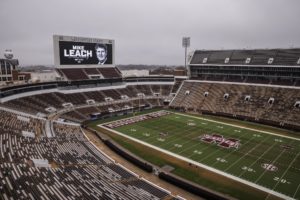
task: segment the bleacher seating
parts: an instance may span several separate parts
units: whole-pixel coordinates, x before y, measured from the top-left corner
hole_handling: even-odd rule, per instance
[[[43,132],[46,120],[24,116],[6,111],[0,110],[0,176],[1,180],[0,187],[0,199],[96,199],[146,199],[153,200],[166,198],[170,199],[173,198],[168,191],[162,189],[137,176],[120,165],[115,163],[90,143],[88,139],[82,134],[80,126],[57,122],[52,122],[52,130],[54,137],[47,137]],[[36,166],[32,159],[38,159],[45,160],[50,163],[47,167]],[[26,137],[22,135],[22,131],[29,131],[35,133],[35,137]]]
[[[74,111],[71,111],[65,114],[61,115],[62,118],[72,121],[79,122],[86,121],[84,120],[90,119],[88,117],[80,113],[76,110],[72,110]]]
[[[106,97],[110,97],[114,99],[114,100],[119,99],[121,98],[120,94],[114,90],[104,90],[100,92]]]
[[[7,102],[2,105],[9,107],[13,109],[17,109],[25,112],[34,114],[41,113],[48,113],[44,110],[49,107],[53,107],[58,110],[63,108],[63,103],[72,103],[75,107],[79,105],[85,105],[88,103],[86,101],[91,99],[98,103],[105,102],[105,98],[110,97],[114,100],[121,100],[121,95],[126,95],[129,97],[128,101],[130,102],[130,97],[131,98],[137,98],[137,93],[142,93],[146,95],[146,97],[154,97],[153,85],[130,85],[125,88],[117,89],[111,89],[101,90],[89,92],[82,92],[65,94],[58,92],[49,93],[36,95],[15,99]],[[76,111],[72,111],[67,115],[68,119],[76,119],[76,121],[83,121],[88,119],[88,113],[81,113]],[[156,85],[157,89],[156,89],[161,95],[165,96],[169,96],[173,85]],[[151,105],[162,105],[160,101],[152,101]],[[151,104],[146,101],[141,101],[145,104]]]
[[[89,79],[89,78],[86,74],[83,69],[79,68],[69,68],[71,69],[65,68],[67,69],[59,69],[60,73],[64,75],[62,76],[65,77],[69,80],[80,80]]]
[[[135,97],[136,96],[135,92],[131,90],[127,87],[128,88],[124,88],[123,90],[123,88],[116,90],[120,95],[127,95],[129,97]]]
[[[178,90],[180,86],[183,81],[182,79],[177,79],[176,78],[175,83],[172,88],[171,93],[176,93]]]
[[[96,101],[96,102],[100,102],[104,101],[104,96],[98,91],[95,91],[91,92],[83,92],[82,95],[83,95],[88,99],[92,99]]]
[[[268,58],[274,58],[273,65],[297,65],[297,60],[299,59],[299,55],[300,49],[298,48],[294,48],[290,49],[260,49],[246,50],[248,49],[242,50],[199,50],[195,51],[194,55],[191,61],[191,64],[233,64],[242,65],[246,64],[259,65],[268,65]],[[229,58],[229,62],[227,63],[224,62],[226,58]],[[250,62],[246,63],[246,58],[250,58]],[[202,61],[207,57],[207,63]]]
[[[161,95],[166,96],[168,96],[171,92],[172,86],[170,85],[161,85]]]
[[[101,73],[96,69],[98,68],[85,68],[84,70],[86,74],[91,75],[97,75]]]
[[[113,67],[104,67],[100,68],[57,68],[56,70],[60,75],[68,80],[82,80],[89,79],[91,78],[87,75],[98,75],[102,77],[103,78],[121,78],[121,73],[117,68]]]
[[[106,68],[98,68],[98,69],[100,72],[104,77],[105,78],[121,78],[121,74],[118,70],[117,68],[108,67]]]
[[[266,86],[229,84],[186,81],[177,95],[170,106],[174,108],[202,112],[207,112],[226,115],[234,117],[237,116],[246,117],[253,120],[262,121],[266,120],[271,121],[278,125],[282,123],[288,125],[300,127],[300,120],[299,109],[294,107],[295,102],[300,99],[300,92],[299,88],[270,87]],[[272,97],[276,100],[272,105],[269,105],[268,100]],[[245,95],[250,95],[251,97],[249,101],[245,101]],[[228,99],[224,100],[224,95],[225,93],[229,94]],[[204,91],[209,93],[207,97],[204,96]],[[190,91],[188,95],[186,94],[186,90]]]

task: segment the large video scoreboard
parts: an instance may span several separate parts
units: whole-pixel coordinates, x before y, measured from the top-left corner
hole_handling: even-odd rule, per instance
[[[53,35],[54,51],[54,60],[55,66],[60,68],[89,67],[110,67],[114,66],[114,40],[108,39],[90,38],[71,36]]]

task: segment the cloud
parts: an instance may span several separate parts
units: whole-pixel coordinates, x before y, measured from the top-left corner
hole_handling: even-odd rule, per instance
[[[199,49],[256,48],[278,47],[287,48],[291,46],[300,47],[300,28],[297,21],[300,17],[298,9],[300,5],[300,0],[191,0],[112,0],[108,1],[102,0],[54,0],[50,1],[34,0],[19,1],[15,0],[0,0],[0,52],[7,48],[12,49],[22,65],[37,64],[53,64],[53,47],[52,34],[61,34],[88,37],[110,38],[116,40],[116,64],[171,64],[180,65],[184,63],[184,52],[181,46],[181,40],[183,36],[191,36],[191,50]]]

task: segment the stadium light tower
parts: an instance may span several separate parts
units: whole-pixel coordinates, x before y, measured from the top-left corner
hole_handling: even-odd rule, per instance
[[[183,37],[182,41],[182,45],[185,49],[185,69],[187,69],[187,48],[190,47],[190,37]]]

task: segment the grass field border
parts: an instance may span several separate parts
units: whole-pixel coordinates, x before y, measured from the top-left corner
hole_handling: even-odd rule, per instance
[[[128,139],[133,140],[133,141],[149,147],[169,155],[177,158],[186,162],[188,162],[200,167],[208,170],[234,180],[250,186],[260,190],[271,194],[284,199],[293,199],[293,198],[272,190],[256,184],[252,182],[248,181],[224,172],[220,170],[215,169],[211,167],[192,160],[176,154],[153,145],[147,143],[140,140],[127,135],[111,129],[104,127],[103,124],[99,125],[98,126]],[[255,129],[242,126],[235,125],[217,121],[194,116],[192,115],[188,115],[176,112],[172,112],[172,113],[185,116],[199,119],[213,122],[226,125],[259,132],[287,138],[292,139],[300,140],[300,139],[283,135],[276,134],[268,131],[263,131]],[[119,121],[117,120],[112,120],[115,121]]]

